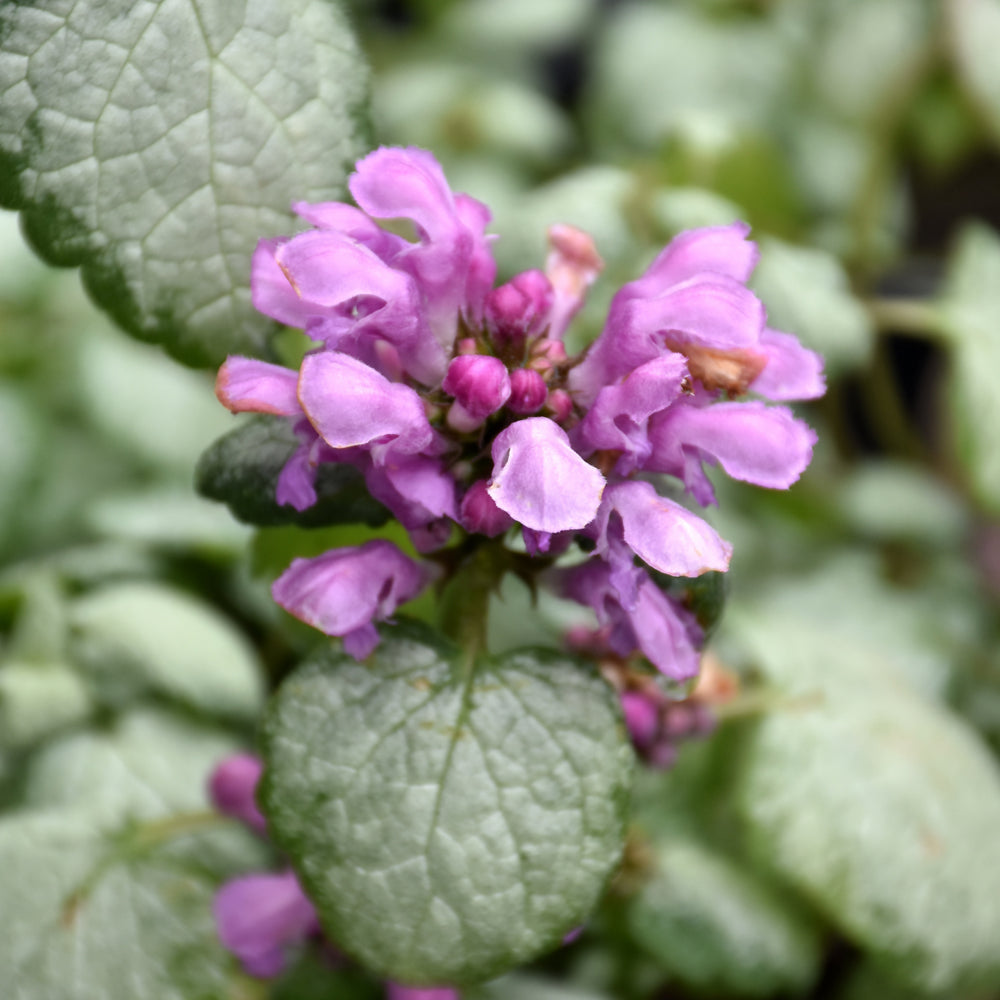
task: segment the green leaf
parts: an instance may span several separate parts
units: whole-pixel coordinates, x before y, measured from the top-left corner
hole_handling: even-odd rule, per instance
[[[630,146],[656,150],[667,137],[682,134],[705,152],[724,148],[741,128],[766,126],[790,83],[791,63],[783,35],[759,19],[712,20],[684,5],[629,4],[618,8],[599,38],[594,80],[590,89],[591,109],[599,128]]]
[[[21,814],[0,822],[0,867],[4,905],[0,909],[0,979],[18,1000],[217,1000],[238,997],[231,979],[232,961],[218,942],[210,909],[216,881],[203,865],[169,849],[137,852],[118,830],[110,834],[88,818],[60,811],[40,814]],[[188,851],[197,846],[197,838],[187,837]]]
[[[994,231],[980,224],[971,224],[963,230],[951,257],[943,296],[940,302],[942,324],[952,343],[951,401],[958,452],[979,500],[993,512],[1000,512],[1000,396],[996,391],[996,372],[1000,370],[1000,267],[1000,239]]]
[[[290,506],[279,506],[275,499],[278,477],[283,466],[299,445],[288,420],[259,415],[243,423],[211,445],[198,462],[195,478],[197,490],[205,497],[227,504],[235,517],[245,522],[265,526],[297,524],[303,527],[317,527],[332,524],[363,522],[372,526],[382,525],[388,518],[388,511],[370,496],[360,473],[349,465],[326,463],[320,466],[316,481],[317,503],[301,513]]]
[[[289,202],[337,197],[350,165],[365,149],[365,124],[361,121],[366,72],[338,6],[325,0],[170,0],[38,1],[3,5],[0,16],[4,49],[0,69],[0,204],[22,210],[28,239],[51,264],[83,266],[83,278],[94,299],[130,333],[162,345],[189,364],[217,365],[228,352],[261,352],[274,325],[252,310],[248,285],[250,256],[258,239],[290,231]]]
[[[952,55],[957,64],[958,77],[996,139],[1000,140],[1000,66],[996,58],[996,39],[1000,31],[1000,2],[996,0],[964,0],[948,4],[944,7],[950,22],[945,37],[950,44]]]
[[[425,629],[389,633],[367,663],[360,664],[327,646],[285,682],[274,702],[264,730],[266,769],[261,796],[273,838],[290,856],[332,939],[378,973],[403,982],[460,984],[488,979],[553,947],[591,911],[620,855],[632,758],[613,691],[591,668],[552,652],[527,650],[466,665],[455,648],[436,639]]]
[[[731,609],[727,622],[785,700],[761,721],[745,751],[740,804],[755,851],[773,871],[804,894],[854,942],[872,953],[892,977],[915,988],[946,991],[982,987],[986,993],[1000,985],[1000,907],[1000,839],[1000,773],[988,750],[959,718],[922,691],[927,666],[907,662],[928,653],[899,627],[898,606],[835,567],[812,582],[799,580],[741,610]],[[841,610],[853,599],[859,612],[852,619]]]
[[[206,727],[161,710],[143,709],[127,713],[105,730],[85,731],[69,735],[44,747],[31,759],[24,781],[26,805],[32,808],[61,808],[89,814],[111,823],[129,819],[158,819],[177,813],[208,809],[206,782],[215,764],[238,750],[236,739],[220,730]]]
[[[655,875],[637,894],[628,913],[632,937],[678,982],[687,988],[709,994],[770,997],[776,994],[798,994],[807,989],[817,975],[821,953],[817,926],[749,869],[739,867],[734,861],[694,841],[675,839],[657,845]]]
[[[822,0],[814,5],[819,30],[808,50],[808,65],[820,99],[844,119],[875,124],[885,113],[906,100],[928,67],[937,24],[939,4],[932,0]]]
[[[178,591],[156,583],[135,581],[108,585],[76,600],[69,611],[76,638],[76,653],[106,690],[121,692],[112,701],[130,697],[148,687],[205,712],[253,718],[260,709],[263,695],[262,671],[254,651],[243,635],[213,608]]]
[[[515,973],[475,989],[468,994],[469,1000],[609,1000],[607,994],[594,992],[575,985],[570,985],[527,974]]]
[[[828,375],[866,363],[872,349],[873,333],[870,321],[863,307],[851,292],[847,275],[837,258],[822,250],[792,245],[772,237],[760,240],[760,260],[750,283],[767,307],[769,326],[795,334],[808,347],[821,353],[825,358]]]
[[[14,661],[5,662],[0,669],[0,747],[7,749],[26,747],[81,721],[90,715],[93,707],[91,697],[80,675],[70,667],[58,662],[48,663]]]

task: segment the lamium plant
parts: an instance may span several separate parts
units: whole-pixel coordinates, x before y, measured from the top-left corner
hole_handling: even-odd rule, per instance
[[[782,403],[823,395],[822,359],[789,333],[770,329],[760,300],[746,287],[758,254],[743,222],[682,232],[659,253],[644,274],[616,291],[600,335],[579,354],[567,353],[565,335],[603,265],[590,236],[566,224],[551,227],[547,259],[497,284],[487,206],[451,189],[434,156],[422,149],[382,147],[362,158],[347,183],[354,202],[294,203],[306,231],[259,242],[251,263],[253,306],[312,341],[297,370],[247,356],[229,356],[217,374],[217,397],[231,412],[261,414],[285,444],[280,460],[268,453],[273,505],[300,515],[331,501],[338,521],[337,492],[363,484],[375,508],[405,529],[408,551],[384,537],[294,560],[272,585],[275,602],[329,638],[277,690],[263,727],[263,765],[241,757],[222,764],[212,783],[215,804],[268,838],[288,861],[279,872],[241,876],[221,889],[214,906],[220,937],[253,976],[276,976],[292,946],[320,936],[395,983],[450,991],[497,975],[558,945],[588,917],[621,859],[634,746],[649,764],[668,766],[678,739],[712,728],[708,708],[675,700],[698,675],[705,623],[699,619],[694,578],[727,571],[732,547],[683,500],[707,507],[716,501],[706,466],[764,488],[787,489],[811,460],[815,434]],[[568,632],[561,648],[527,648],[492,656],[486,639],[488,606],[507,575],[591,610],[592,622]],[[215,449],[200,471],[206,493],[230,499],[216,481],[225,450]],[[407,604],[430,587],[420,622],[406,620]],[[233,434],[261,434],[259,422]]]

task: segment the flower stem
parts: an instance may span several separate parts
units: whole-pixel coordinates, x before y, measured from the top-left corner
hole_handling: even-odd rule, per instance
[[[872,320],[879,329],[887,331],[895,331],[929,337],[937,337],[941,332],[941,323],[939,311],[933,301],[918,299],[894,298],[878,298],[869,300],[865,304]]]
[[[465,662],[470,668],[478,654],[487,648],[487,631],[489,598],[496,589],[509,566],[509,555],[499,540],[477,545],[461,561],[443,589],[440,603],[439,624],[443,632],[461,647],[465,655]]]

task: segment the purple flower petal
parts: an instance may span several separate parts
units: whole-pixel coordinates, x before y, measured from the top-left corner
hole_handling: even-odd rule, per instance
[[[459,313],[466,309],[475,319],[481,314],[482,302],[493,280],[495,266],[484,231],[490,217],[487,207],[467,196],[454,196],[439,164],[431,154],[421,149],[380,147],[360,161],[348,185],[358,205],[373,218],[407,218],[415,224],[420,242],[406,246],[390,263],[413,275],[420,285],[438,342],[449,351],[455,335]]]
[[[557,587],[564,596],[593,608],[601,625],[610,627],[608,642],[619,656],[630,656],[637,648],[661,672],[676,680],[685,680],[697,675],[700,664],[698,646],[703,636],[693,616],[661,591],[645,572],[634,568],[636,600],[633,607],[627,608],[620,602],[610,566],[602,560],[592,558],[583,564],[552,575]]]
[[[647,297],[632,294],[627,285],[613,299],[605,327],[581,364],[570,373],[570,387],[584,404],[593,400],[601,387],[614,382],[640,365],[664,353],[670,345],[692,344],[716,350],[755,348],[764,328],[765,312],[759,299],[739,282],[724,275],[699,275]]]
[[[215,389],[217,398],[232,412],[255,412],[286,416],[301,416],[302,410],[297,397],[298,376],[295,371],[255,359],[238,356],[229,356],[221,366],[217,375]]]
[[[678,404],[653,419],[649,436],[655,448],[645,468],[681,476],[690,488],[699,475],[695,467],[703,458],[718,462],[729,476],[761,486],[778,489],[787,488],[797,480],[809,463],[816,434],[785,407],[768,406],[760,402],[733,402],[701,407]]]
[[[252,305],[260,312],[288,326],[303,328],[314,311],[294,289],[285,273],[276,262],[276,251],[288,241],[286,237],[259,241],[252,257],[250,281]]]
[[[620,383],[606,386],[601,389],[581,424],[577,433],[587,452],[595,450],[614,450],[623,452],[616,471],[625,476],[635,470],[649,455],[651,448],[647,438],[648,421],[652,415],[668,407],[680,396],[687,369],[684,358],[678,354],[668,353],[636,368]]]
[[[208,782],[209,797],[216,809],[223,814],[240,820],[259,833],[265,833],[266,821],[256,804],[255,793],[263,768],[262,762],[254,755],[242,753],[225,758],[213,771]]]
[[[429,328],[417,286],[408,274],[388,265],[367,247],[331,230],[316,230],[295,236],[279,247],[276,253],[276,262],[313,316],[327,321],[326,325],[309,325],[310,336],[324,336],[329,346],[353,352],[356,346],[373,338],[385,340],[394,345],[407,372],[428,385],[438,384],[445,371],[445,354]]]
[[[411,387],[398,383],[393,383],[361,361],[340,352],[322,351],[305,356],[301,366],[298,388],[302,408],[319,435],[333,448],[388,446],[391,453],[398,455],[417,454],[434,444],[434,433],[427,419],[422,399]]]
[[[677,503],[659,495],[651,484],[643,481],[628,481],[607,486],[597,521],[598,552],[604,554],[608,550],[607,527],[613,512],[621,519],[624,543],[628,548],[628,563],[633,552],[651,567],[671,576],[695,577],[710,571],[727,571],[732,549],[707,522]]]
[[[649,288],[660,288],[685,281],[705,272],[727,276],[743,284],[747,281],[759,258],[756,244],[746,238],[750,231],[750,226],[743,222],[738,221],[726,226],[707,227],[685,231],[677,235],[657,257],[642,277],[630,285],[638,294],[647,295]]]
[[[779,401],[808,400],[821,397],[827,391],[823,373],[824,361],[821,355],[802,346],[795,336],[766,328],[761,337],[760,348],[767,357],[767,363],[761,374],[749,385],[751,390],[772,400]]]
[[[459,520],[463,527],[470,533],[484,534],[488,537],[495,537],[504,533],[514,524],[513,519],[505,512],[499,509],[488,493],[486,480],[477,480],[468,488],[461,502]]]
[[[417,595],[427,582],[427,575],[420,566],[388,541],[377,539],[360,546],[338,549],[313,558],[298,558],[275,582],[271,590],[274,600],[294,616],[329,635],[345,637],[369,626],[373,620],[385,620],[403,603]],[[355,648],[371,638],[368,630],[351,638]]]
[[[279,974],[285,966],[287,951],[319,928],[314,908],[302,891],[293,873],[287,872],[282,874],[254,874],[229,881],[216,893],[213,908],[219,938],[224,947],[235,955],[249,974],[261,978],[270,978]]]
[[[406,247],[406,241],[400,237],[383,229],[367,215],[356,207],[340,202],[327,202],[317,203],[297,202],[292,204],[293,211],[316,228],[338,232],[354,241],[364,245],[384,261],[388,261]]]
[[[533,417],[516,422],[497,435],[492,446],[494,469],[488,492],[497,505],[525,527],[549,533],[583,528],[592,521],[598,511],[605,480],[598,470],[583,460],[571,447],[566,433],[554,422],[544,417]]]

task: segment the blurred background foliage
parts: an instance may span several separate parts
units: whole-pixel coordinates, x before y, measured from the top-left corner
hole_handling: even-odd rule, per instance
[[[548,224],[569,222],[592,233],[607,264],[576,333],[577,347],[599,330],[609,297],[682,228],[747,219],[762,251],[754,282],[773,326],[791,331],[827,358],[828,396],[802,410],[821,440],[811,469],[787,495],[720,481],[714,523],[735,546],[727,609],[709,655],[739,686],[712,738],[686,745],[673,771],[643,773],[636,792],[636,820],[623,871],[583,937],[534,969],[481,991],[496,1000],[683,997],[979,998],[1000,993],[1000,468],[1000,1],[978,0],[352,0],[351,15],[371,63],[377,141],[429,147],[453,183],[491,205],[502,275],[542,264]],[[197,455],[232,424],[205,377],[118,333],[85,300],[76,274],[54,272],[31,258],[7,214],[0,233],[0,801],[7,809],[45,805],[156,817],[203,804],[202,776],[226,749],[250,743],[263,695],[311,641],[271,606],[266,585],[293,555],[368,538],[375,529],[246,528],[190,488]],[[363,975],[318,976],[311,956],[270,991],[239,995],[352,1000],[377,993]],[[549,625],[524,632],[526,594],[512,591],[496,602],[490,633],[502,647],[554,635],[568,623],[562,607],[542,607]]]

